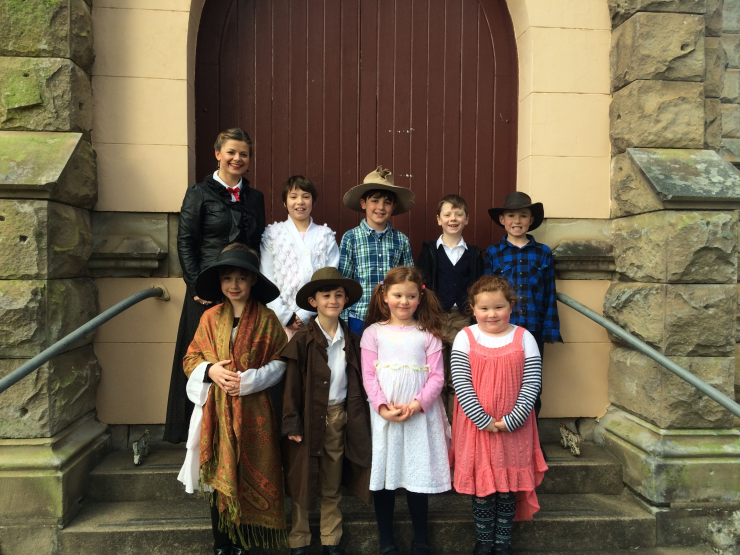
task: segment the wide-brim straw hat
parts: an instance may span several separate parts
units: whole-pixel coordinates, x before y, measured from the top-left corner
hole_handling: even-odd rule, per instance
[[[343,202],[348,208],[365,214],[365,210],[361,207],[360,202],[363,195],[369,191],[374,190],[386,190],[394,193],[396,200],[396,206],[392,215],[395,216],[408,212],[414,205],[415,194],[408,188],[393,185],[393,177],[390,171],[379,166],[365,177],[363,183],[356,186],[351,189],[344,195]]]
[[[255,255],[249,252],[237,249],[232,249],[219,254],[215,262],[201,272],[196,279],[195,286],[196,295],[205,300],[218,303],[224,296],[221,289],[221,282],[219,274],[219,268],[226,267],[235,267],[250,271],[257,276],[257,280],[251,289],[250,296],[262,304],[266,304],[276,299],[280,293],[278,287],[259,272],[259,260]]]
[[[505,197],[503,207],[495,207],[488,210],[491,219],[500,227],[504,227],[499,220],[499,216],[505,212],[518,209],[529,208],[534,218],[533,224],[529,227],[529,231],[533,231],[541,225],[544,219],[544,208],[542,203],[533,203],[530,197],[525,193],[517,191],[509,194]]]
[[[296,294],[296,303],[299,308],[311,312],[316,312],[316,308],[311,306],[308,301],[309,297],[315,297],[316,292],[321,288],[328,286],[341,286],[345,289],[348,299],[345,309],[357,302],[362,297],[363,291],[362,287],[359,282],[348,278],[344,278],[337,268],[331,267],[325,267],[315,272],[312,276],[311,280],[302,287]]]

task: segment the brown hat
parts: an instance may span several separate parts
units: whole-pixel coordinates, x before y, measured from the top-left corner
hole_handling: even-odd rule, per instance
[[[311,306],[308,301],[309,297],[314,297],[317,291],[323,287],[332,285],[337,286],[341,286],[345,289],[348,299],[345,308],[346,308],[357,302],[362,297],[363,291],[362,287],[359,282],[348,278],[344,278],[337,268],[331,267],[326,267],[314,272],[310,281],[303,286],[296,294],[296,303],[299,308],[311,312],[315,312],[315,308]]]
[[[360,206],[360,201],[363,195],[369,191],[374,190],[386,190],[394,193],[396,200],[396,206],[392,215],[399,215],[410,211],[414,204],[415,195],[410,189],[403,187],[393,185],[393,177],[390,170],[384,169],[379,165],[376,169],[365,177],[363,183],[350,189],[344,196],[343,201],[348,208],[363,213],[366,211]]]
[[[533,224],[529,227],[529,231],[532,231],[540,226],[544,219],[544,208],[542,203],[532,203],[531,198],[525,193],[517,191],[509,194],[505,197],[503,207],[497,208],[495,207],[488,210],[490,216],[493,221],[500,226],[505,227],[499,222],[499,217],[503,212],[526,208],[530,209],[534,218]]]

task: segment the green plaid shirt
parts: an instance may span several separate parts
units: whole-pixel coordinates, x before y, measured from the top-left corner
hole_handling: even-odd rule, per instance
[[[388,223],[386,229],[380,233],[372,229],[363,218],[359,226],[348,231],[343,236],[340,248],[340,256],[339,269],[344,277],[358,281],[363,287],[363,297],[351,307],[343,312],[342,316],[345,320],[349,317],[364,320],[366,316],[374,287],[383,280],[386,273],[391,269],[398,266],[413,266],[412,255],[408,238],[402,233],[396,230]]]

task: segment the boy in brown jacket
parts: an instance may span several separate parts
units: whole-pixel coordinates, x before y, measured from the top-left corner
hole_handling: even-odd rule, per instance
[[[285,437],[283,445],[283,461],[286,493],[292,498],[292,528],[288,538],[292,555],[307,555],[311,537],[308,521],[308,511],[316,506],[317,497],[321,497],[321,516],[320,529],[324,555],[344,555],[339,544],[342,534],[342,516],[338,506],[341,496],[339,490],[340,484],[368,504],[372,501],[369,486],[371,459],[371,439],[369,407],[361,373],[360,339],[339,317],[341,311],[361,299],[363,289],[358,282],[343,277],[336,268],[326,267],[314,273],[311,281],[299,290],[295,299],[299,308],[319,313],[299,330],[281,353],[287,365],[284,383],[282,433]]]

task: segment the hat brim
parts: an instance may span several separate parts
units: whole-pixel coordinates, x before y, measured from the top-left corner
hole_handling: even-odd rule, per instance
[[[228,266],[241,268],[249,271],[258,277],[250,292],[250,296],[262,304],[266,304],[278,298],[280,293],[278,287],[259,272],[259,268],[255,268],[254,265],[240,260],[228,259],[226,260],[218,261],[201,272],[197,278],[195,284],[196,295],[202,299],[216,303],[221,301],[224,296],[221,289],[221,282],[219,274],[219,268]]]
[[[528,231],[532,231],[538,228],[544,222],[544,207],[542,203],[532,203],[532,204],[515,207],[499,208],[492,208],[488,210],[489,215],[494,222],[501,227],[505,227],[500,223],[499,218],[504,212],[526,208],[530,209],[534,218],[534,220]]]
[[[313,280],[304,285],[296,294],[296,303],[299,308],[311,312],[316,312],[316,308],[310,305],[308,299],[315,296],[316,292],[321,288],[328,286],[340,286],[344,288],[347,294],[348,300],[344,308],[350,307],[361,299],[363,292],[362,286],[355,280],[344,278],[331,278],[325,279]]]
[[[360,206],[360,200],[365,193],[372,190],[386,190],[394,193],[396,200],[396,206],[392,215],[395,216],[403,214],[411,210],[414,205],[415,194],[408,188],[378,183],[363,183],[352,188],[344,195],[343,202],[348,208],[365,214],[365,210]]]

